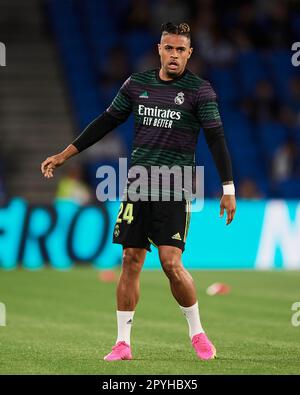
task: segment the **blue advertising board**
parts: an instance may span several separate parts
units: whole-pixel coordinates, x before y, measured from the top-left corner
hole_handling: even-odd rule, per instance
[[[90,264],[99,269],[113,268],[121,263],[122,247],[112,243],[112,235],[119,207],[119,202],[111,202],[80,206],[73,202],[64,200],[58,200],[48,206],[30,205],[21,198],[14,198],[5,205],[0,207],[0,268],[9,270],[21,266],[28,269],[39,269],[47,265],[57,269],[69,269],[76,263]],[[234,220],[229,226],[225,225],[225,218],[219,218],[219,200],[206,200],[202,211],[192,213],[192,215],[183,261],[187,269],[300,269],[300,203],[296,201],[286,201],[278,200],[238,201],[237,213]],[[152,246],[152,252],[147,254],[144,269],[158,269],[160,266],[157,249]]]

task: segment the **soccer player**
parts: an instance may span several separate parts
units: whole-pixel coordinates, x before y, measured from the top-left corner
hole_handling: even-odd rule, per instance
[[[209,82],[202,79],[188,70],[186,66],[193,50],[191,46],[190,27],[185,23],[175,25],[171,22],[162,25],[161,42],[157,45],[161,64],[159,69],[132,74],[125,82],[112,103],[104,113],[97,118],[62,152],[46,159],[41,166],[42,172],[46,178],[53,177],[53,170],[72,156],[94,144],[127,119],[133,110],[135,120],[135,132],[127,185],[127,190],[131,182],[131,169],[137,165],[144,166],[148,169],[152,166],[194,166],[195,149],[200,128],[204,130],[206,140],[213,157],[223,185],[223,194],[220,204],[220,215],[227,213],[227,225],[231,223],[235,215],[236,205],[231,162],[224,135],[215,93]],[[117,340],[110,353],[103,358],[107,361],[132,359],[130,336],[135,310],[139,297],[139,278],[147,251],[150,251],[150,243],[157,247],[162,268],[169,280],[171,291],[188,322],[190,339],[197,355],[202,360],[214,359],[217,350],[207,336],[201,324],[196,291],[192,277],[184,267],[181,260],[186,240],[190,216],[190,201],[187,199],[167,201],[133,201],[124,197],[120,209],[114,230],[113,241],[123,246],[122,270],[117,287]]]

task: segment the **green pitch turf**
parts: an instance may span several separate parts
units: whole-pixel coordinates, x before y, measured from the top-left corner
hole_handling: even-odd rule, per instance
[[[36,272],[29,272],[21,269],[9,272],[0,271],[0,302],[5,303],[7,311],[7,325],[0,327],[0,374],[118,374],[122,375],[141,374],[200,374],[300,374],[300,326],[294,327],[291,323],[292,312],[291,307],[293,303],[300,300],[300,272],[208,271],[191,271],[197,286],[202,322],[209,336],[216,346],[218,353],[218,359],[206,362],[198,360],[191,346],[187,333],[187,324],[169,290],[168,282],[162,271],[143,272],[141,278],[141,297],[136,313],[132,330],[133,361],[103,362],[103,356],[110,351],[116,337],[115,300],[115,283],[103,283],[98,278],[98,272],[90,268],[77,268],[66,272],[60,272],[49,269]],[[204,289],[214,282],[226,282],[232,287],[231,294],[222,296],[207,296]]]

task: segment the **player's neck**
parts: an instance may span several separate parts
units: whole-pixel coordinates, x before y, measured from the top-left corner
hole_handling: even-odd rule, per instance
[[[185,70],[184,70],[180,73],[173,77],[168,75],[168,74],[164,72],[163,68],[160,68],[159,73],[159,78],[163,81],[171,81],[178,78],[183,74]]]

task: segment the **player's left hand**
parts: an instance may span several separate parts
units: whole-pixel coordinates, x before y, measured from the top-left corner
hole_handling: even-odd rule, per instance
[[[223,195],[221,200],[220,203],[220,217],[223,217],[224,211],[225,208],[227,215],[226,225],[229,225],[232,221],[234,217],[236,210],[236,200],[234,195]]]

